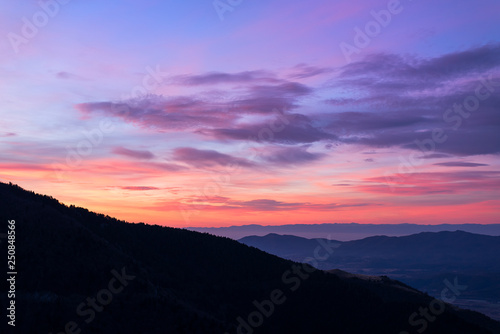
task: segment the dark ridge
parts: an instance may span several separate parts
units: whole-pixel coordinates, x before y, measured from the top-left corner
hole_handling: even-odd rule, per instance
[[[16,285],[16,333],[61,333],[69,325],[88,333],[237,333],[238,317],[248,320],[248,316],[258,311],[253,301],[260,302],[269,299],[272,291],[279,289],[287,299],[281,305],[275,305],[270,317],[262,316],[262,324],[242,333],[399,333],[404,330],[415,331],[408,321],[409,316],[421,307],[428,307],[433,298],[391,280],[383,279],[375,281],[341,277],[271,255],[233,240],[196,232],[154,225],[131,224],[78,207],[63,205],[53,198],[26,191],[15,185],[0,183],[0,220],[4,234],[8,220],[16,220],[16,264],[18,273]],[[427,325],[426,333],[500,333],[500,324],[476,312],[464,311],[447,305],[444,312]],[[85,303],[88,298],[99,296],[109,287],[113,270],[132,277],[100,312],[95,312],[92,320]],[[7,299],[6,294],[2,294],[1,299],[5,306]],[[294,267],[301,272],[300,276],[291,272]]]

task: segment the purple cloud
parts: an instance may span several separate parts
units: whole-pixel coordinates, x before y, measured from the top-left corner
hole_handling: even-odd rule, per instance
[[[375,130],[385,130],[395,128],[401,128],[413,126],[419,124],[425,124],[429,122],[429,120],[422,116],[403,114],[395,112],[373,113],[375,112],[342,112],[338,113],[332,113],[324,117],[330,122],[326,127],[336,133],[356,133],[369,132]]]
[[[6,133],[0,134],[0,137],[10,137],[17,136],[17,134],[12,132],[8,132]]]
[[[306,146],[300,146],[298,147],[281,147],[269,148],[265,154],[260,157],[267,162],[268,162],[280,165],[291,165],[307,163],[321,159],[325,155],[320,153],[312,153],[307,151],[308,147]]]
[[[144,166],[149,167],[156,169],[161,170],[172,172],[178,172],[176,171],[186,170],[186,167],[170,163],[150,162],[145,164],[144,165]]]
[[[402,56],[390,54],[374,54],[367,56],[363,60],[346,65],[341,69],[340,78],[345,78],[339,82],[343,85],[353,85],[375,90],[390,89],[401,91],[406,91],[410,89],[426,89],[441,86],[450,80],[466,76],[471,74],[476,75],[500,66],[500,44],[490,44],[476,48],[447,54],[434,58],[422,59],[409,56]]]
[[[337,76],[328,81],[335,88],[341,88],[344,95],[338,94],[324,100],[329,110],[324,110],[324,106],[313,107],[301,114],[291,112],[299,107],[303,98],[314,96],[315,89],[298,82],[277,79],[273,73],[265,71],[250,71],[234,73],[215,72],[177,77],[178,82],[188,85],[211,85],[221,83],[234,83],[240,85],[235,96],[226,101],[214,101],[210,92],[195,97],[186,96],[166,97],[152,95],[125,103],[106,102],[84,103],[76,106],[86,117],[98,111],[145,128],[160,131],[190,131],[215,139],[225,141],[240,140],[291,145],[300,145],[323,141],[334,141],[338,144],[355,144],[370,147],[399,147],[421,151],[421,143],[431,140],[433,131],[442,129],[447,140],[435,144],[426,155],[447,154],[462,156],[500,153],[500,112],[500,96],[493,91],[500,90],[499,79],[495,74],[500,70],[500,44],[492,44],[464,51],[456,52],[433,58],[420,58],[387,54],[370,55],[360,61],[349,64],[339,69]],[[293,69],[297,78],[327,73],[329,69],[300,64]],[[478,100],[478,107],[472,112],[467,111],[465,103],[478,92],[488,97]],[[281,113],[269,121],[263,121],[261,116],[269,116],[277,112]],[[484,78],[491,78],[491,83],[484,83]],[[310,156],[302,160],[315,160]],[[457,104],[461,109],[455,111]]]
[[[295,144],[301,144],[317,142],[323,140],[334,140],[338,137],[331,133],[326,132],[313,124],[313,120],[303,115],[297,114],[285,114],[274,119],[273,121],[249,124],[241,124],[232,128],[218,128],[201,132],[202,134],[211,136],[220,139],[247,140],[262,142],[286,144],[294,145]]]
[[[295,82],[286,82],[272,85],[254,85],[246,88],[246,92],[233,101],[237,107],[238,112],[252,114],[270,114],[278,110],[291,110],[297,108],[299,99],[312,93],[314,90],[308,86]]]
[[[417,157],[420,159],[432,159],[447,158],[451,156],[449,154],[439,153],[432,153],[434,154],[429,154]]]
[[[277,84],[259,85],[250,85],[239,95],[226,102],[227,106],[224,109],[224,103],[199,97],[182,96],[170,97],[151,95],[123,102],[98,102],[82,103],[75,106],[86,118],[97,112],[102,112],[109,116],[121,118],[126,121],[144,127],[161,130],[168,130],[181,131],[192,128],[202,129],[207,128],[226,127],[233,124],[243,116],[250,114],[270,114],[278,111],[289,110],[297,107],[297,103],[300,98],[313,92],[313,89],[296,82],[281,82]]]
[[[289,76],[290,78],[297,79],[302,79],[311,77],[323,74],[329,73],[333,71],[333,69],[329,68],[312,66],[302,63],[297,65],[292,69],[294,73]]]
[[[198,198],[193,200],[192,202],[196,202],[209,203],[207,204],[196,204],[204,209],[227,210],[239,210],[239,209],[255,211],[288,211],[299,210],[332,211],[353,207],[375,206],[380,204],[368,203],[354,203],[350,204],[328,203],[323,204],[323,203],[318,204],[297,202],[286,202],[269,199],[258,199],[246,201],[231,200],[231,199],[224,197],[219,197],[215,198]],[[219,204],[215,206],[210,204]],[[218,205],[222,203],[225,205]]]
[[[490,166],[487,164],[478,163],[464,162],[459,161],[455,161],[453,162],[449,162],[437,163],[433,164],[439,166],[452,167],[473,167]]]
[[[133,150],[122,147],[115,147],[112,149],[112,153],[129,157],[136,159],[151,159],[155,157],[154,154],[149,151],[145,150]]]
[[[230,209],[243,208],[250,209],[253,211],[286,211],[303,209],[307,209],[323,211],[332,211],[344,208],[355,207],[359,207],[376,205],[378,204],[368,203],[340,204],[336,203],[317,204],[307,203],[290,203],[268,199],[255,199],[257,200],[243,201],[228,201],[229,206],[225,207]]]
[[[176,97],[166,98],[161,96],[151,95],[142,98],[124,102],[102,102],[84,103],[76,105],[77,109],[86,116],[90,116],[94,113],[99,112],[103,112],[108,116],[121,118],[127,122],[133,123],[139,126],[161,131],[166,130],[181,131],[192,128],[199,128],[225,125],[240,117],[236,113],[226,113],[221,107],[219,102],[216,104],[212,104],[193,97]]]
[[[469,191],[484,190],[497,190],[500,186],[500,172],[496,171],[455,171],[451,172],[425,172],[416,174],[406,178],[399,175],[390,175],[368,178],[356,188],[359,190],[372,193],[383,193],[413,196],[418,195],[447,194],[454,194],[465,193]],[[477,197],[471,197],[470,202],[478,201]],[[392,187],[386,186],[388,181],[392,183]]]
[[[82,79],[81,77],[75,74],[69,72],[63,71],[61,71],[56,73],[56,77],[59,79],[69,80],[70,79]]]
[[[228,84],[234,84],[264,82],[277,82],[281,81],[276,78],[275,74],[267,71],[258,70],[256,71],[247,71],[236,73],[212,72],[204,74],[194,75],[183,75],[174,77],[174,83],[182,85],[194,86],[201,85]]]
[[[500,69],[500,44],[493,44],[477,48],[448,54],[435,58],[423,59],[386,54],[371,55],[360,61],[344,66],[334,85],[350,92],[348,95],[325,100],[328,105],[344,109],[351,107],[360,111],[333,111],[319,115],[309,116],[317,119],[321,117],[329,122],[322,129],[338,136],[340,142],[347,144],[360,144],[373,147],[400,147],[423,151],[423,143],[427,143],[428,150],[427,154],[449,154],[463,156],[500,153],[500,115],[497,111],[500,107],[500,97],[494,93],[500,90],[498,74]],[[437,143],[433,138],[433,131],[442,131],[444,139]]]
[[[136,191],[143,191],[154,190],[158,190],[160,189],[156,187],[142,186],[123,186],[125,187],[120,187],[120,189]]]
[[[256,167],[256,164],[242,158],[235,157],[212,150],[202,150],[191,148],[183,147],[185,148],[178,148],[174,150],[173,155],[174,160],[183,162],[195,167],[200,168],[206,168],[218,166],[231,166]]]
[[[232,203],[242,207],[250,208],[257,211],[275,211],[290,210],[294,210],[300,208],[304,203],[287,203],[279,201],[267,199],[256,199],[258,200],[253,200],[240,202],[236,202]]]

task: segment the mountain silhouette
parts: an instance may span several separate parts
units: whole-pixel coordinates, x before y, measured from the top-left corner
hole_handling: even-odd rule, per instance
[[[269,234],[288,235],[297,236],[310,239],[315,238],[326,238],[330,237],[336,240],[345,241],[359,240],[371,236],[404,236],[426,232],[437,232],[462,230],[469,233],[497,236],[500,235],[500,224],[444,224],[428,225],[401,223],[403,224],[370,224],[348,223],[324,223],[320,224],[298,224],[276,225],[261,225],[255,224],[249,225],[222,227],[188,227],[189,230],[201,232],[206,232],[215,235],[229,237],[235,239],[241,239],[248,236],[265,236]]]
[[[307,257],[311,256],[318,245],[322,243],[326,243],[334,249],[340,246],[341,242],[334,240],[330,240],[323,238],[308,239],[291,235],[281,235],[272,233],[263,237],[255,236],[250,236],[237,240],[240,242],[247,245],[252,246],[278,256],[284,258],[301,262]]]
[[[413,333],[425,327],[425,333],[500,333],[500,324],[479,313],[459,309],[447,304],[439,304],[431,297],[399,282],[386,278],[366,279],[316,270],[310,266],[283,259],[230,239],[181,229],[142,224],[132,224],[74,206],[66,206],[51,197],[24,190],[16,185],[0,183],[0,220],[5,234],[8,221],[15,220],[17,272],[16,291],[16,333],[98,333],[364,333]],[[419,310],[434,310],[440,314],[418,315]],[[8,301],[6,293],[0,298],[5,306]],[[321,252],[321,259],[325,258],[326,251]]]
[[[481,311],[500,320],[500,264],[497,257],[500,252],[500,236],[481,235],[462,231],[443,231],[441,232],[424,232],[412,235],[399,237],[375,236],[357,240],[342,242],[335,241],[338,245],[334,252],[324,261],[318,263],[318,268],[326,270],[339,269],[358,274],[373,275],[387,275],[437,297],[443,288],[443,281],[458,276],[463,284],[472,287],[462,293],[459,304]],[[238,240],[245,244],[256,247],[269,253],[288,259],[302,261],[311,255],[311,250],[304,249],[303,245],[313,244],[321,239],[307,239],[295,236],[280,236],[272,234],[263,237],[253,236]],[[468,300],[479,300],[483,302],[468,305]]]

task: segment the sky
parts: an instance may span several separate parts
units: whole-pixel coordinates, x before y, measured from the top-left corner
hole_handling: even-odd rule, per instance
[[[180,227],[196,226],[213,227],[250,224],[275,225],[297,223],[413,223],[422,224],[461,223],[500,223],[500,2],[493,0],[471,1],[450,0],[332,1],[161,0],[82,0],[0,1],[0,181],[16,183],[25,188],[57,198],[61,201],[129,221]]]

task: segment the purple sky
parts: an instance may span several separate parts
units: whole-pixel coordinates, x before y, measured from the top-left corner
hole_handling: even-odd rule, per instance
[[[103,1],[50,0],[15,2],[3,0],[0,16],[0,74],[3,79],[0,85],[0,178],[77,205],[129,220],[176,226],[221,226],[260,223],[272,224],[341,222],[376,223],[498,223],[500,202],[500,3],[496,1],[280,1],[161,1],[147,0]]]

